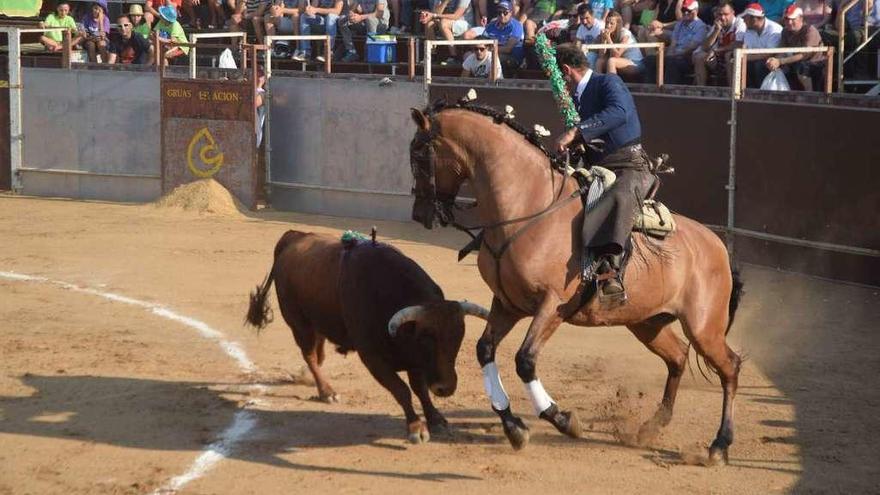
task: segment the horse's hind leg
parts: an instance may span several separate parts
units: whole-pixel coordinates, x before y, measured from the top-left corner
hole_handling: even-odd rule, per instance
[[[500,416],[506,436],[516,450],[523,448],[528,443],[529,435],[527,426],[517,417],[513,415],[510,409],[510,401],[501,381],[495,359],[497,347],[520,318],[504,308],[497,296],[492,302],[487,325],[476,346],[477,357],[481,367],[484,380],[484,386],[493,410]]]
[[[660,429],[668,425],[671,420],[675,401],[681,378],[684,372],[687,362],[687,345],[675,335],[671,327],[674,318],[670,315],[661,315],[628,327],[633,333],[649,350],[663,359],[667,366],[668,374],[662,401],[653,417],[643,424],[638,433],[638,444],[644,445],[652,441]]]
[[[709,449],[709,458],[711,463],[727,462],[728,448],[733,443],[734,433],[733,421],[734,415],[734,403],[738,382],[738,375],[740,370],[741,358],[727,345],[725,332],[727,324],[726,307],[723,314],[719,314],[712,318],[708,315],[702,315],[694,320],[686,317],[682,317],[682,327],[698,354],[704,357],[709,366],[719,375],[723,391],[723,407],[721,423],[715,438]]]
[[[581,430],[577,416],[574,412],[562,411],[556,404],[545,390],[536,374],[537,359],[540,351],[562,322],[562,317],[559,309],[561,301],[554,295],[547,295],[541,305],[531,324],[524,340],[516,356],[517,374],[522,380],[538,416],[554,425],[560,432],[575,438],[580,436]]]

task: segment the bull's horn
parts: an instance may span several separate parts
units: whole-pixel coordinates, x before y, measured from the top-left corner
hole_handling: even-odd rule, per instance
[[[400,326],[406,323],[417,320],[419,319],[424,309],[421,305],[416,305],[414,306],[409,306],[401,309],[392,316],[388,324],[388,332],[391,337],[396,337],[397,331]]]
[[[485,308],[476,304],[464,300],[459,302],[459,304],[464,313],[467,315],[475,316],[488,321],[489,311]]]

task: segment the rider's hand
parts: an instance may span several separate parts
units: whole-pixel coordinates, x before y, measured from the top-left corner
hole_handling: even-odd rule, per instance
[[[577,127],[573,127],[566,132],[558,138],[556,143],[557,147],[557,151],[561,153],[565,153],[570,145],[574,142],[578,135],[578,131]]]

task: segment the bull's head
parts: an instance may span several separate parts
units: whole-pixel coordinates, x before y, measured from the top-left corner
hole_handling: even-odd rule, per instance
[[[455,363],[464,335],[464,316],[471,315],[488,320],[488,310],[478,305],[465,301],[440,301],[433,303],[406,307],[400,310],[388,321],[388,333],[394,338],[403,332],[412,332],[406,337],[415,340],[419,362],[423,367],[430,390],[437,396],[444,397],[452,395],[457,387],[457,375],[455,369]]]

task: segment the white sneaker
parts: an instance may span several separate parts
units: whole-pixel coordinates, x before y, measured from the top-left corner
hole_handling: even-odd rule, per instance
[[[315,58],[316,61],[320,63],[324,63],[326,62],[326,58],[322,55],[317,55]]]
[[[291,57],[291,60],[299,62],[306,62],[307,58],[303,51],[298,50],[297,49]]]

